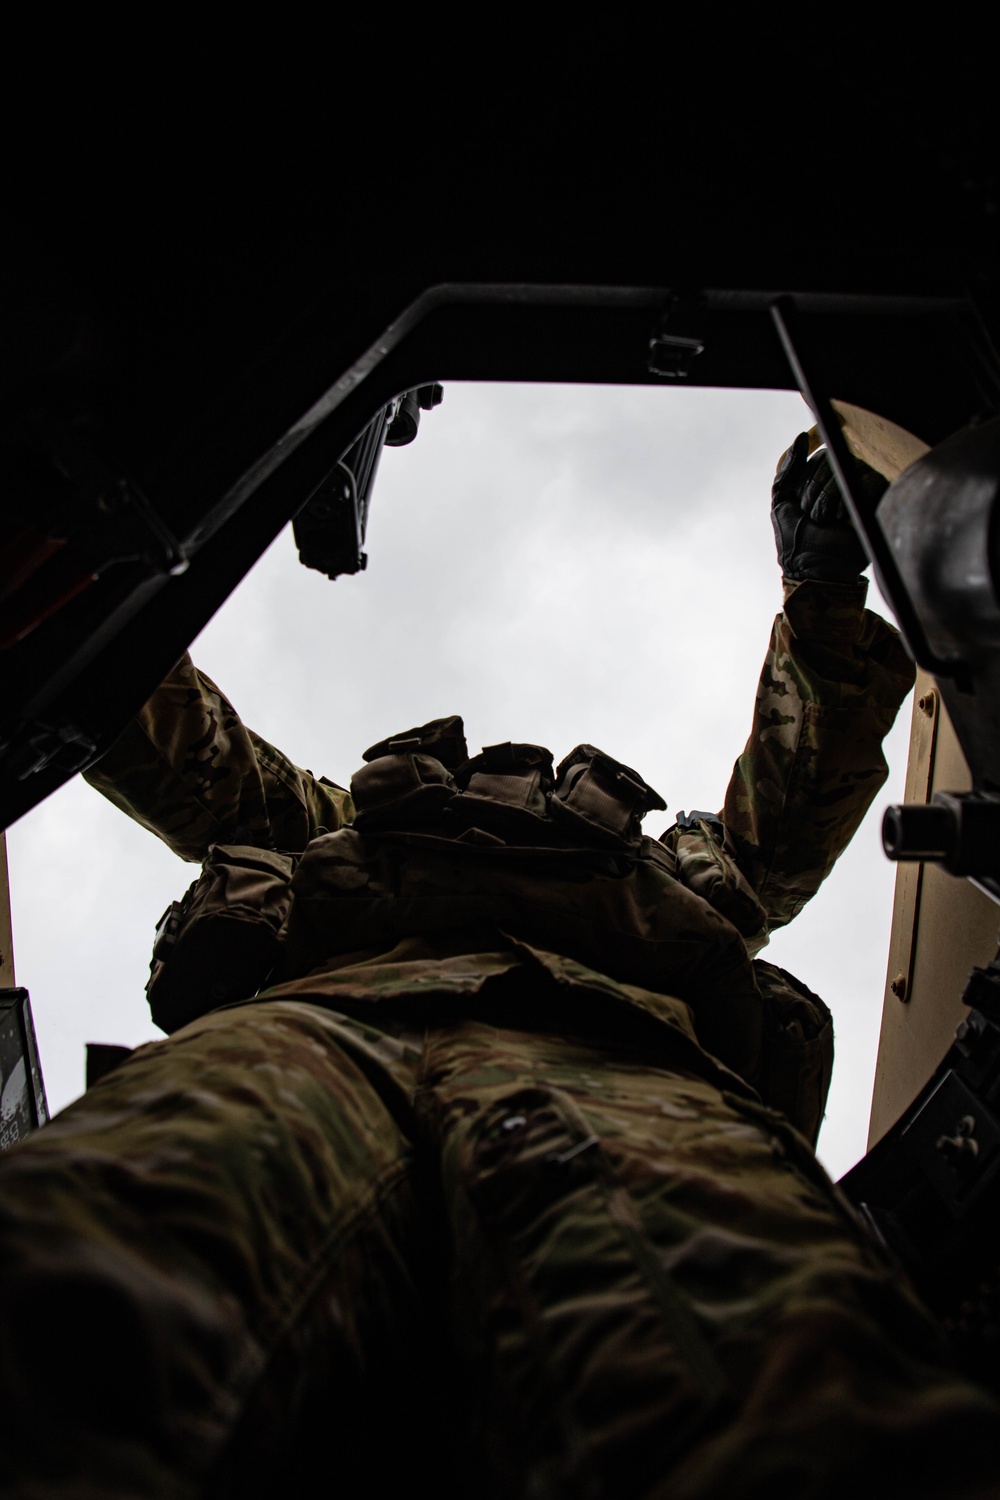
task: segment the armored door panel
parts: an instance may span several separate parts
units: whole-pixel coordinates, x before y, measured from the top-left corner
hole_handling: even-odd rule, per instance
[[[998,905],[968,881],[957,879],[936,864],[904,863],[898,864],[884,1003],[869,1132],[869,1148],[880,1139],[917,1095],[950,1046],[956,1026],[967,1012],[960,998],[971,968],[989,963],[996,953],[1000,912]],[[972,785],[968,769],[932,676],[920,670],[915,690],[905,801],[927,803],[935,790],[967,790]]]

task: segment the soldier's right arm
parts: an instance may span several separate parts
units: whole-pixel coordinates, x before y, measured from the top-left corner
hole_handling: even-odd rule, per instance
[[[184,656],[107,753],[84,773],[85,779],[137,822],[154,832],[182,859],[200,862],[214,843],[239,843],[298,852],[322,829],[332,831],[353,820],[350,793],[293,765],[281,752],[246,727],[217,686]]]
[[[734,766],[722,815],[726,846],[763,907],[770,930],[789,923],[814,894],[852,838],[888,773],[881,744],[914,680],[915,670],[895,628],[864,608],[866,585],[785,579],[785,610],[776,618],[757,693],[752,727],[747,745]]]
[[[915,669],[895,628],[864,608],[867,585],[861,574],[867,559],[846,512],[827,454],[820,452],[809,458],[810,437],[802,432],[779,461],[772,492],[772,520],[784,584],[784,610],[776,620],[757,695],[754,720],[747,746],[734,768],[722,816],[727,846],[760,902],[771,930],[790,921],[817,889],[855,833],[887,773],[881,744],[914,680]],[[859,481],[874,504],[887,485],[883,476],[861,464]]]

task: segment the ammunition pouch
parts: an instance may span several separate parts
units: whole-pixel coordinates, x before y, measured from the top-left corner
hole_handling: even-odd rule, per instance
[[[677,863],[677,877],[687,888],[704,899],[731,922],[742,935],[752,954],[766,943],[767,931],[766,913],[756,894],[725,849],[723,824],[717,816],[700,812],[679,815],[677,822],[663,837],[674,853]]]
[[[759,1074],[752,1082],[767,1105],[780,1111],[815,1146],[826,1107],[834,1059],[833,1017],[825,1003],[790,973],[764,960],[754,959],[753,970],[763,1000],[763,1028]],[[705,900],[739,931],[751,956],[767,941],[767,917],[761,902],[726,850],[722,820],[709,812],[680,813],[674,827],[664,834],[665,843],[675,856],[677,878],[687,889]]]
[[[536,847],[596,846],[607,848],[635,848],[642,838],[641,819],[647,811],[666,808],[662,799],[638,773],[590,745],[578,745],[554,772],[551,753],[541,746],[508,742],[487,747],[477,756],[457,765],[446,763],[431,752],[441,747],[440,725],[453,725],[456,720],[437,720],[433,724],[381,743],[364,754],[366,763],[352,779],[351,792],[356,810],[355,827],[361,832],[412,829],[459,834],[461,829],[477,828],[506,842]],[[444,742],[453,750],[454,740]]]
[[[784,1114],[815,1148],[826,1106],[834,1058],[833,1018],[826,1004],[790,973],[758,958],[752,966],[763,1001],[764,1025],[760,1076],[754,1085],[766,1103]]]
[[[425,753],[390,753],[366,765],[352,777],[351,792],[355,808],[355,825],[370,830],[392,827],[418,825],[430,821],[452,801],[457,789],[453,776],[439,760]]]
[[[158,924],[146,990],[153,1022],[169,1034],[212,1009],[253,996],[266,983],[280,956],[282,937],[291,904],[290,881],[297,861],[294,856],[244,845],[216,845],[211,847],[201,873],[181,899],[166,909]]]

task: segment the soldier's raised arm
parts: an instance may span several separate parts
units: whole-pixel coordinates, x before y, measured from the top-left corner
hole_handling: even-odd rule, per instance
[[[758,688],[750,737],[734,768],[722,814],[726,845],[762,904],[770,929],[789,922],[818,888],[854,834],[888,773],[881,744],[914,680],[914,667],[896,630],[866,608],[865,555],[845,513],[825,453],[808,458],[808,436],[802,433],[780,461],[773,489],[772,516],[785,590],[784,609],[775,622]],[[885,488],[882,478],[864,465],[866,485]]]
[[[85,779],[142,826],[149,828],[184,860],[202,861],[212,843],[243,843],[261,847],[299,852],[320,829],[333,830],[352,820],[353,809],[348,792],[295,766],[279,751],[248,728],[216,685],[184,656],[108,752],[85,772]]]

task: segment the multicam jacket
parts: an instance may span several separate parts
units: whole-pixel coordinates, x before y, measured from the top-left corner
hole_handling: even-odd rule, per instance
[[[223,891],[232,918],[267,904],[247,891],[289,891],[267,916],[281,946],[280,992],[334,1006],[480,990],[487,979],[519,967],[547,971],[567,993],[586,990],[625,1004],[617,1012],[698,1043],[815,1133],[828,1080],[833,1040],[824,1006],[789,977],[754,958],[772,930],[790,921],[817,889],[853,835],[887,772],[880,745],[915,675],[895,630],[863,608],[867,586],[785,582],[785,607],[774,623],[747,745],[736,763],[721,814],[682,818],[659,839],[591,840],[563,829],[552,837],[488,825],[446,829],[439,813],[455,789],[443,790],[432,811],[357,816],[351,792],[298,768],[244,725],[217,687],[184,658],[110,751],[86,773],[91,783],[188,861],[211,859],[213,890]],[[217,984],[200,1008],[250,995],[258,985],[245,977],[242,995]],[[229,923],[230,954],[249,951],[246,930]],[[242,845],[254,870],[235,871],[230,845]],[[371,788],[371,764],[351,785]],[[782,1032],[783,1062],[772,1044]]]

